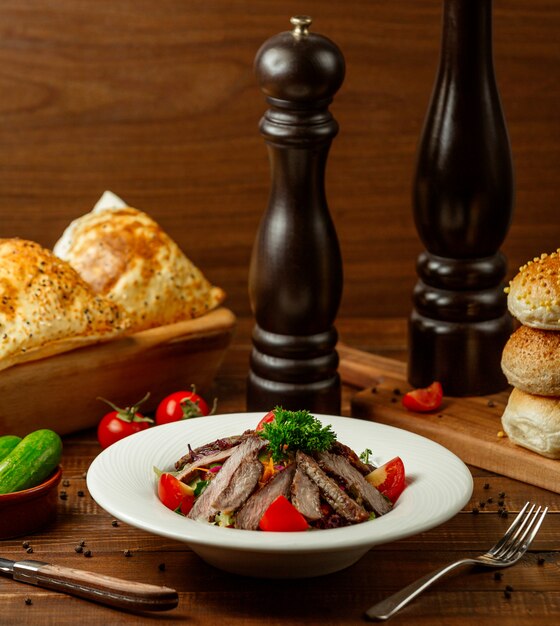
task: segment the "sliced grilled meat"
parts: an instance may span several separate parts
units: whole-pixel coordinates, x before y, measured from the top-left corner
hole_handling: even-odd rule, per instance
[[[186,483],[193,479],[197,473],[198,469],[202,466],[209,465],[215,463],[222,463],[229,458],[235,449],[235,447],[222,450],[202,457],[197,461],[191,462],[184,466],[180,472],[176,475],[177,479]]]
[[[320,493],[318,485],[314,482],[298,467],[296,470],[293,481],[291,485],[291,502],[300,513],[310,521],[319,520],[322,516],[322,512],[320,508]]]
[[[290,489],[295,471],[295,464],[292,464],[276,474],[273,478],[260,489],[251,495],[247,501],[237,513],[235,527],[248,530],[257,530],[261,519],[264,513],[270,505],[279,495],[283,495],[288,498],[290,497]]]
[[[213,505],[218,499],[223,491],[227,488],[231,481],[232,477],[241,463],[247,460],[254,460],[260,450],[268,444],[266,440],[258,436],[253,435],[235,447],[233,452],[225,462],[220,470],[212,480],[204,492],[198,498],[188,515],[189,518],[198,520],[209,521],[213,518],[218,511]]]
[[[189,452],[180,458],[175,464],[175,469],[180,470],[188,464],[200,461],[204,457],[229,449],[239,444],[250,436],[254,434],[254,431],[250,430],[240,435],[222,438],[220,438],[214,441],[203,445],[193,450],[189,445]]]
[[[257,459],[249,459],[242,462],[232,476],[229,485],[225,488],[214,502],[212,506],[217,510],[226,513],[231,513],[241,506],[249,497],[256,487],[262,475],[264,468],[262,463]]]
[[[344,456],[349,462],[353,466],[364,475],[368,474],[376,468],[373,465],[365,463],[361,460],[357,453],[349,447],[339,441],[335,441],[330,450],[330,452]]]
[[[369,510],[373,511],[376,515],[380,516],[388,512],[392,509],[392,505],[374,486],[370,484],[356,468],[352,466],[348,460],[343,456],[326,452],[318,452],[317,457],[320,467],[328,473],[334,475],[343,481],[352,495]]]
[[[324,472],[313,458],[298,450],[296,454],[296,459],[298,467],[314,482],[318,485],[321,493],[325,499],[337,513],[352,523],[360,523],[366,521],[369,517],[368,512],[341,489],[339,485]]]

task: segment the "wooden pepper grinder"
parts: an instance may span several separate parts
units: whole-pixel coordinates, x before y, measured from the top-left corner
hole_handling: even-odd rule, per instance
[[[280,33],[265,42],[256,55],[255,66],[256,76],[270,106],[260,121],[260,131],[267,145],[271,169],[271,188],[268,207],[260,223],[251,259],[249,278],[249,295],[256,322],[253,333],[253,347],[247,384],[247,405],[249,410],[269,410],[278,405],[290,410],[306,409],[315,412],[340,414],[340,383],[336,350],[337,334],[334,324],[342,293],[342,262],[337,236],[327,205],[324,184],[326,162],[331,143],[338,131],[338,125],[327,108],[343,82],[345,71],[344,59],[338,47],[327,38],[308,31],[312,19],[304,15],[291,18],[293,30]]]
[[[444,0],[442,48],[439,69],[419,148],[414,188],[414,215],[418,232],[427,250],[418,257],[417,268],[419,279],[413,294],[414,306],[409,325],[409,382],[416,387],[423,387],[437,379],[443,384],[444,394],[454,396],[482,395],[503,390],[507,384],[500,367],[502,349],[513,329],[502,284],[507,268],[506,260],[499,250],[509,228],[513,210],[513,173],[510,146],[494,73],[492,55],[492,0]]]

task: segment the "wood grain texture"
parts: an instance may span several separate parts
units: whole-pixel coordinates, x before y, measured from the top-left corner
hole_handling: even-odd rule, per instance
[[[13,560],[31,558],[67,567],[80,568],[129,580],[171,587],[179,591],[179,607],[157,617],[120,611],[58,593],[24,585],[0,576],[0,621],[16,625],[88,626],[121,625],[177,624],[255,626],[265,623],[274,626],[361,625],[363,610],[413,580],[450,561],[486,550],[506,530],[515,512],[529,499],[551,508],[531,549],[516,566],[503,571],[503,577],[495,580],[493,571],[473,570],[447,578],[390,621],[398,626],[472,626],[474,620],[483,626],[520,626],[537,626],[555,624],[560,618],[560,564],[558,540],[560,533],[560,495],[471,465],[475,488],[469,502],[458,515],[435,529],[374,549],[347,571],[304,581],[252,579],[225,574],[202,562],[185,544],[141,531],[122,522],[114,527],[112,517],[95,503],[87,491],[85,472],[100,449],[92,429],[64,437],[64,498],[59,498],[57,522],[35,535],[0,542],[0,554]],[[213,387],[221,412],[243,411],[252,321],[239,318],[235,337]],[[386,357],[405,355],[405,320],[340,319],[339,330],[350,348],[367,349]],[[343,411],[348,416],[356,388],[344,384]],[[91,553],[90,559],[74,549],[83,540]],[[505,519],[498,512],[502,498],[509,513]],[[34,553],[29,556],[21,542],[29,541]],[[505,595],[506,584],[513,588],[509,598]]]
[[[0,237],[21,236],[51,247],[70,220],[88,211],[105,189],[112,189],[131,204],[152,214],[214,282],[228,291],[227,305],[238,315],[249,315],[247,284],[250,252],[270,188],[266,149],[256,126],[266,107],[251,68],[257,50],[268,37],[289,28],[289,17],[304,10],[314,17],[313,28],[335,40],[346,56],[347,76],[332,108],[341,130],[332,147],[327,173],[328,200],[342,248],[345,282],[340,316],[403,316],[409,313],[417,253],[422,249],[413,224],[410,198],[416,148],[437,67],[441,19],[441,0],[368,1],[350,0],[341,4],[310,0],[304,6],[294,0],[189,0],[115,0],[109,4],[77,0],[20,0],[0,3]],[[560,246],[559,202],[560,124],[558,112],[560,51],[557,41],[560,13],[550,0],[498,0],[494,2],[495,66],[512,145],[516,176],[516,211],[503,249],[510,261],[510,275],[528,258]]]
[[[192,384],[202,393],[208,392],[233,335],[236,316],[228,309],[222,307],[201,317],[147,330],[109,342],[74,350],[12,367],[2,372],[0,378],[0,433],[11,433],[23,436],[39,428],[50,428],[62,435],[96,426],[100,418],[102,404],[99,398],[106,398],[120,407],[130,406],[139,401],[150,391],[150,395],[141,406],[141,412],[153,411],[164,396],[180,389],[189,389]]]
[[[482,397],[444,398],[439,410],[424,414],[406,411],[401,404],[402,395],[411,389],[406,380],[406,364],[400,361],[339,345],[338,350],[341,361],[339,371],[343,381],[350,384],[369,387],[352,397],[352,415],[414,432],[436,441],[458,455],[464,462],[511,477],[560,493],[560,469],[558,460],[549,459],[516,445],[503,435],[501,418],[509,397],[509,390]]]

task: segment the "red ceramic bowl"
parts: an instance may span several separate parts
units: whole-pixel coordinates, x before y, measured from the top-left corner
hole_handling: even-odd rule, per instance
[[[62,469],[60,465],[44,482],[34,487],[21,491],[0,495],[0,539],[6,539],[26,535],[37,531],[51,522],[56,518],[58,496],[57,489],[62,476]]]

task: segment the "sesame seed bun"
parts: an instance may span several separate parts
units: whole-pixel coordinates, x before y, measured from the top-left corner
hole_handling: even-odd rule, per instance
[[[502,427],[512,442],[535,452],[543,456],[554,459],[560,459],[560,397],[550,397],[546,398],[541,396],[528,394],[518,389],[513,389],[502,417]]]
[[[511,385],[528,393],[546,396],[560,396],[560,332],[542,330],[521,326],[510,337],[503,350],[501,363],[502,371]]]
[[[518,274],[511,281],[508,290],[508,308],[511,314],[519,320],[522,324],[536,328],[554,330],[560,330],[560,248],[550,254],[544,253],[521,267]]]

